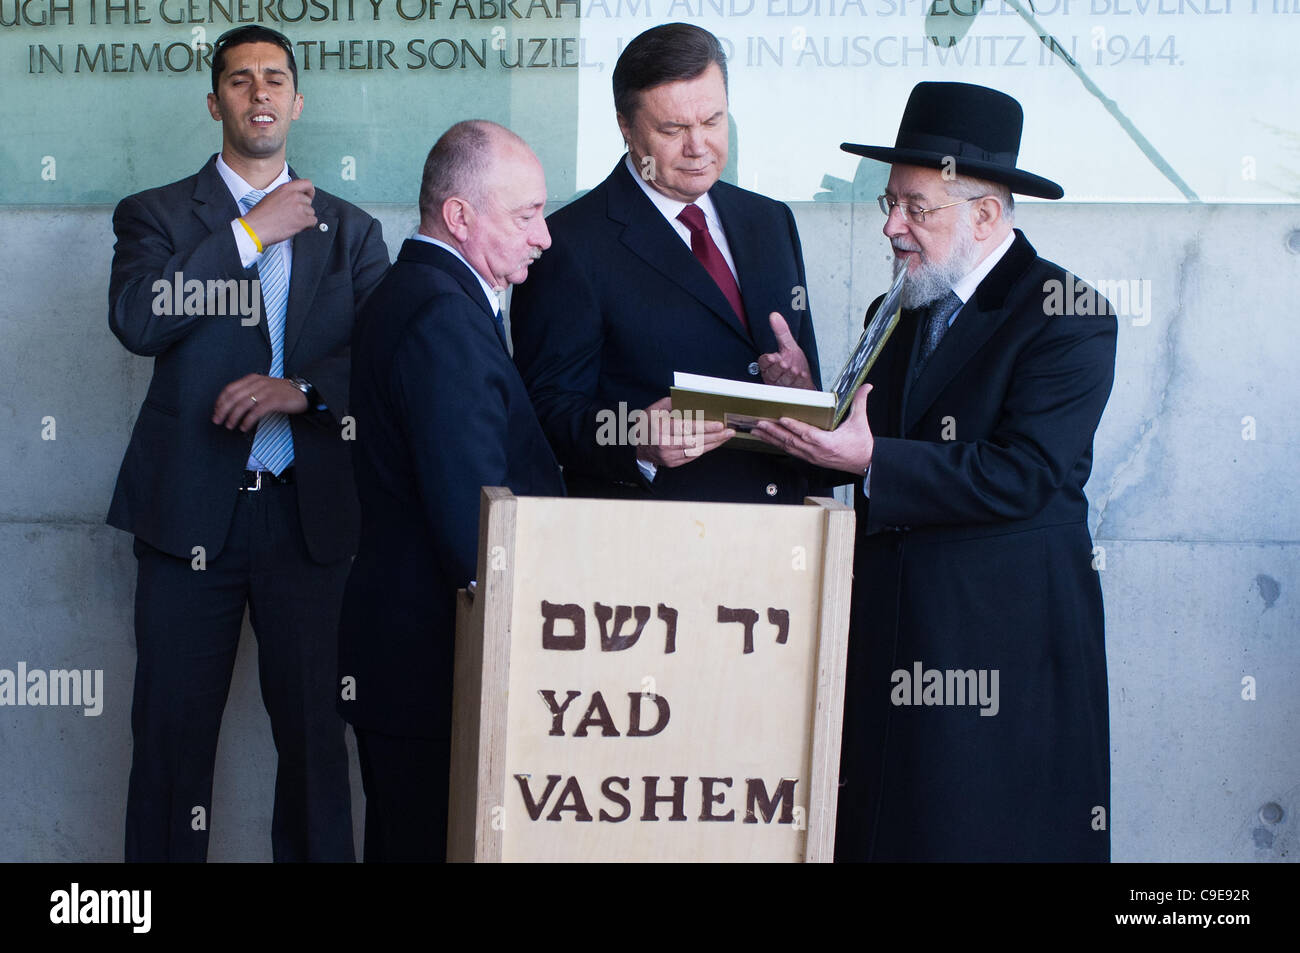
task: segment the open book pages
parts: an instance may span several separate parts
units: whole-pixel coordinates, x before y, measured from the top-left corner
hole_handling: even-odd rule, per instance
[[[674,373],[674,389],[754,400],[795,404],[810,407],[834,407],[836,398],[832,393],[805,389],[770,385],[678,372]]]

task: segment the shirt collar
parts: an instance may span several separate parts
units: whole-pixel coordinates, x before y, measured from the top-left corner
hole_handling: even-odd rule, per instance
[[[1015,233],[1012,229],[1001,243],[994,249],[969,273],[953,286],[953,292],[965,303],[973,296],[977,287],[991,271],[1011,247],[1015,237]]]
[[[640,175],[628,152],[625,156],[625,163],[629,172],[645,194],[671,225],[679,225],[677,217],[688,204],[671,198],[656,190]],[[694,204],[702,210],[711,227],[720,227],[720,220],[708,192],[696,198]]]
[[[225,162],[223,156],[219,153],[216,160],[216,166],[217,170],[237,204],[251,191],[255,190],[253,186],[248,183]],[[289,168],[286,162],[279,176],[264,189],[258,191],[269,192],[290,180]]]
[[[412,236],[413,240],[422,241],[439,247],[449,252],[466,266],[479,282],[485,293],[495,316],[499,315],[501,306],[499,296],[495,289],[474,269],[460,252],[452,246],[437,239],[418,232]]]

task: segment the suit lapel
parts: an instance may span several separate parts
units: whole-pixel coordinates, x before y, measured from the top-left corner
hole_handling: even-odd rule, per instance
[[[194,198],[196,203],[195,212],[210,232],[230,228],[230,222],[241,214],[238,206],[216,168],[216,156],[214,155],[198,174],[195,185]]]
[[[300,232],[292,238],[292,258],[289,295],[286,307],[286,320],[284,334],[284,358],[287,369],[294,348],[308,319],[320,278],[324,270],[337,230],[338,219],[336,209],[317,191],[313,204],[318,221],[317,226]],[[290,168],[291,179],[298,177]]]
[[[760,313],[760,306],[756,303],[766,299],[760,290],[766,276],[765,263],[771,259],[762,229],[753,223],[744,203],[735,202],[738,191],[720,182],[709,193],[721,220],[736,270],[738,282],[754,344],[759,353],[777,352],[778,347],[766,312]],[[744,334],[738,322],[728,322],[733,324]]]
[[[908,432],[936,400],[948,384],[1008,315],[1005,309],[985,311],[978,307],[977,298],[973,297],[962,308],[920,374],[909,385],[904,422],[904,433]],[[915,351],[908,367],[915,367]]]
[[[903,435],[911,430],[961,369],[988,340],[1011,313],[1005,302],[1010,288],[1037,254],[1017,229],[1016,239],[1000,261],[978,286],[974,295],[961,309],[919,376],[912,382],[910,372],[904,404]],[[913,355],[908,365],[909,369],[915,366],[916,347],[914,334]]]
[[[194,191],[195,213],[210,233],[230,230],[232,221],[241,215],[240,208],[216,168],[216,154],[209,161],[198,174]],[[264,310],[257,325],[269,352],[270,342]]]
[[[894,354],[893,370],[899,385],[895,391],[898,401],[894,409],[898,436],[905,436],[907,431],[905,416],[910,394],[914,380],[911,370],[915,365],[919,351],[921,330],[921,312],[917,310],[905,310],[900,317],[900,323],[891,338],[891,342],[897,340],[897,349]]]
[[[873,433],[879,436],[902,436],[903,409],[906,404],[909,374],[916,324],[915,312],[904,311],[897,326],[888,339],[866,380],[874,387],[868,401],[868,414]],[[868,326],[884,299],[881,295],[869,308],[863,326]]]
[[[436,267],[453,277],[464,292],[485,314],[492,325],[498,339],[507,355],[510,351],[501,320],[497,316],[487,298],[482,285],[472,271],[458,258],[439,246],[415,239],[406,239],[399,254],[399,259]]]
[[[624,159],[620,159],[611,177],[607,203],[607,213],[611,219],[624,225],[620,240],[631,251],[662,274],[664,278],[686,291],[747,342],[752,342],[721,290],[679,235],[642,191],[628,170]],[[728,242],[731,243],[732,229],[727,229]]]

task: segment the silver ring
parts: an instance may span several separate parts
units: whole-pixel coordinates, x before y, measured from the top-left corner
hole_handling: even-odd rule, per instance
[[[249,395],[252,402],[257,403],[257,399],[254,395]]]

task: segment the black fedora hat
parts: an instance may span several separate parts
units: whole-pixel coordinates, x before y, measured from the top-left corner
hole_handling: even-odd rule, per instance
[[[1016,168],[1023,124],[1023,111],[1016,99],[1000,91],[972,84],[945,82],[921,82],[914,87],[904,112],[893,148],[842,143],[843,151],[890,163],[940,168],[951,162],[956,173],[992,181],[1008,186],[1012,192],[1056,200],[1065,194],[1060,184]]]

